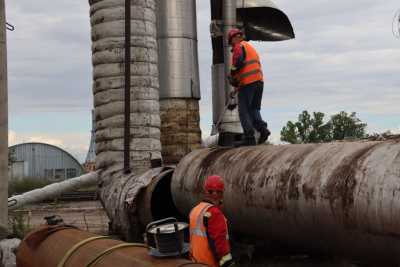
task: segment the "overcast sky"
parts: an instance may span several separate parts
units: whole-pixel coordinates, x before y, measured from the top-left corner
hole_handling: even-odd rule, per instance
[[[369,132],[400,131],[400,40],[392,36],[392,19],[400,4],[398,0],[377,1],[373,0],[341,0],[337,1],[319,0],[296,1],[292,0],[274,0],[276,4],[290,17],[297,39],[283,42],[255,43],[260,54],[266,78],[262,111],[273,132],[273,140],[278,141],[280,129],[290,120],[296,120],[298,114],[303,110],[326,112],[327,116],[340,111],[357,112],[360,118],[367,123]],[[92,75],[90,42],[89,6],[86,0],[14,0],[6,2],[7,21],[15,25],[16,30],[8,33],[9,113],[10,144],[31,141],[47,142],[62,147],[83,161],[88,148],[90,139],[92,99],[91,85]],[[200,71],[202,96],[201,105],[201,126],[204,136],[209,135],[211,124],[211,82],[210,78],[211,48],[209,33],[210,12],[208,0],[198,0],[198,28]]]

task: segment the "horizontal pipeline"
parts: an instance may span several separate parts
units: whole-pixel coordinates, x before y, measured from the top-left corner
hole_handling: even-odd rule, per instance
[[[84,175],[48,185],[42,188],[37,189],[18,195],[8,198],[8,209],[13,210],[21,207],[27,205],[39,202],[48,199],[55,198],[59,196],[63,193],[79,189],[88,186],[96,185],[98,182],[98,171],[85,174]]]
[[[151,257],[148,253],[148,249],[144,244],[136,243],[126,243],[106,237],[97,236],[93,234],[69,227],[61,226],[45,226],[32,232],[22,241],[17,253],[17,267],[57,267],[108,267],[112,266],[125,267],[178,267],[182,266],[199,267],[203,267],[208,265],[194,263],[182,258],[157,258]]]
[[[173,200],[178,210],[185,216],[196,203],[201,200],[203,182],[206,176],[216,174],[224,177],[226,184],[224,199],[224,210],[233,231],[249,238],[283,242],[290,245],[350,258],[366,262],[378,262],[387,266],[400,264],[400,138],[376,142],[369,141],[298,145],[261,146],[230,149],[223,148],[197,150],[183,158],[174,171],[171,186]]]

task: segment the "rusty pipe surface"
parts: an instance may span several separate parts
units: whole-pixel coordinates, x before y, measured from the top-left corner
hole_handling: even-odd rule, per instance
[[[25,237],[18,249],[17,256],[17,267],[54,267],[59,265],[63,258],[73,246],[86,239],[97,236],[96,235],[73,228],[53,227],[46,226],[33,231]],[[202,264],[197,264],[181,258],[155,258],[148,255],[148,249],[142,244],[136,244],[135,246],[120,248],[110,253],[105,255],[95,264],[89,266],[104,267],[116,266],[121,267],[155,267],[159,266],[168,267],[191,266],[196,267],[205,266]],[[121,241],[106,238],[93,240],[77,248],[65,262],[64,267],[80,267],[87,266],[95,257],[111,247],[123,244],[128,244]]]
[[[230,149],[204,149],[195,151],[188,155],[179,163],[172,178],[171,187],[174,202],[181,213],[188,214],[190,210],[201,198],[203,182],[206,176],[216,174],[223,176],[226,183],[226,190],[224,196],[224,209],[232,230],[245,236],[272,241],[280,241],[290,245],[347,257],[367,262],[379,262],[388,266],[400,263],[400,138],[377,142],[368,141],[299,145],[261,146]]]

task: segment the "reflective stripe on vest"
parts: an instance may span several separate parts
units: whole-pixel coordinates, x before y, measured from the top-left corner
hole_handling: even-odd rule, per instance
[[[213,206],[211,203],[202,202],[195,207],[194,207],[190,213],[189,217],[190,221],[190,251],[192,259],[196,262],[206,264],[212,267],[220,267],[214,256],[209,246],[206,229],[204,225],[204,218],[205,214],[209,208]]]
[[[204,205],[202,205],[202,209],[200,211],[199,215],[197,216],[194,228],[190,228],[191,234],[207,238],[207,235],[205,227],[201,227],[203,226],[203,220],[205,213],[207,210],[207,209],[211,207],[212,205],[208,203],[204,203]]]
[[[261,65],[258,54],[255,49],[252,45],[245,41],[242,41],[241,44],[242,46],[245,50],[246,54],[246,58],[244,62],[244,65],[240,70],[235,77],[239,82],[239,85],[242,86],[258,81],[263,81],[263,75],[261,67]]]

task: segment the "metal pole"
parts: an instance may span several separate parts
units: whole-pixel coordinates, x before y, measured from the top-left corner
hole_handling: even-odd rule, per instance
[[[0,227],[7,227],[8,215],[7,205],[8,191],[8,106],[7,83],[7,60],[6,37],[5,3],[5,0],[0,0]]]
[[[231,59],[231,48],[228,42],[228,34],[231,29],[236,27],[236,0],[224,0],[223,11],[223,19],[224,47],[224,53],[225,73],[225,77],[230,73]],[[232,88],[226,78],[225,81],[225,91],[227,96]],[[225,98],[228,99],[228,97]]]
[[[237,109],[224,111],[223,107],[230,101],[229,94],[232,89],[226,78],[228,73],[230,72],[231,60],[231,48],[228,42],[228,34],[231,28],[236,27],[237,22],[236,15],[236,0],[211,0],[212,16],[212,23],[211,30],[213,46],[213,65],[212,69],[213,89],[213,119],[214,127],[211,133],[214,134],[218,131],[220,133],[218,142],[220,146],[232,145],[233,141],[239,137],[242,132],[242,127],[241,127]],[[219,127],[215,127],[219,119],[222,118],[222,119]]]
[[[124,137],[124,173],[130,173],[130,165],[129,163],[130,159],[129,157],[130,153],[130,91],[131,75],[130,77],[131,69],[131,49],[130,51],[131,45],[131,0],[125,0],[125,114]]]

